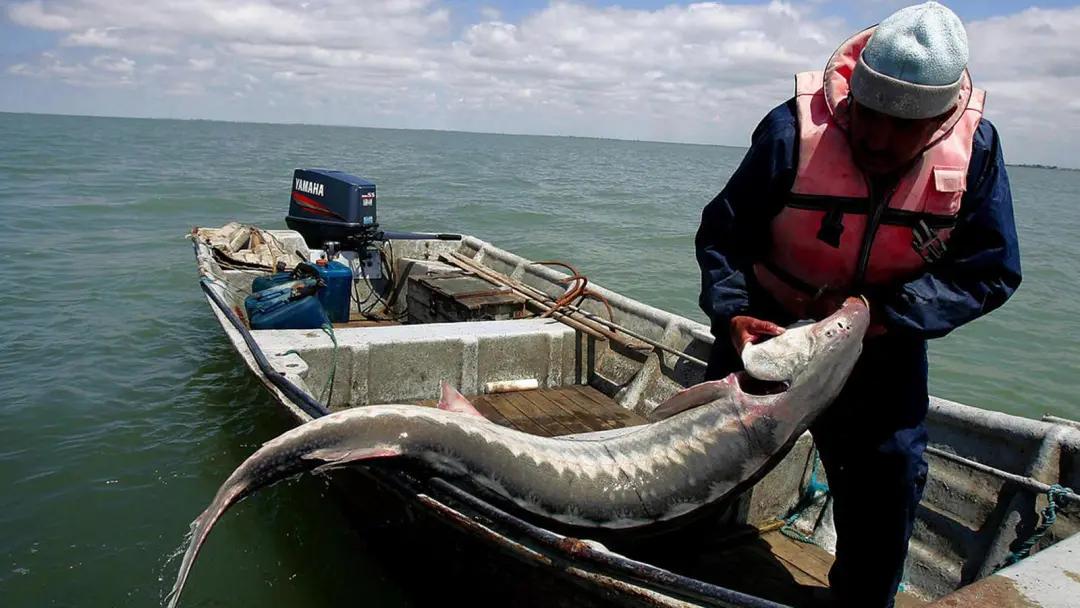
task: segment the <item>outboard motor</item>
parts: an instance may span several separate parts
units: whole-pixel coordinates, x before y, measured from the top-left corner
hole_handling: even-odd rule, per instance
[[[289,211],[285,221],[290,228],[300,233],[309,247],[324,250],[327,242],[336,243],[342,250],[355,250],[358,245],[375,243],[391,239],[420,239],[461,240],[460,234],[441,234],[382,231],[377,221],[376,188],[374,182],[339,171],[323,169],[294,169]]]
[[[286,222],[289,228],[301,234],[309,248],[322,251],[325,259],[316,261],[320,282],[319,300],[323,303],[331,322],[349,322],[351,283],[365,280],[370,292],[380,299],[393,288],[392,277],[384,277],[384,264],[392,264],[392,259],[384,262],[379,245],[389,240],[418,239],[461,240],[461,235],[393,232],[381,231],[377,219],[376,186],[371,181],[339,171],[324,169],[295,169],[293,176],[289,207]],[[278,283],[297,277],[279,274],[275,276]],[[264,285],[268,286],[276,280],[269,277]]]
[[[293,177],[293,184],[286,224],[292,229],[300,233],[309,247],[322,250],[327,242],[344,243],[348,240],[374,234],[378,229],[376,210],[376,188],[373,182],[338,171],[319,169],[295,169]]]

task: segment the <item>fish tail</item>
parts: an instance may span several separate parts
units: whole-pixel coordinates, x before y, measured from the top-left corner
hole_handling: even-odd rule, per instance
[[[176,581],[172,589],[165,597],[167,608],[175,608],[178,604],[180,596],[198,553],[215,524],[230,507],[257,490],[302,472],[315,468],[318,462],[299,458],[295,459],[290,466],[266,466],[263,462],[269,456],[282,451],[293,442],[288,442],[284,445],[272,443],[265,445],[238,467],[222,485],[209,505],[191,524],[189,533],[190,539],[179,569]]]
[[[181,563],[177,578],[171,591],[166,595],[165,600],[168,608],[175,608],[178,604],[180,596],[196,557],[214,525],[227,509],[249,492],[248,484],[242,481],[238,481],[221,488],[209,506],[191,523],[190,541]]]
[[[208,507],[191,523],[190,540],[179,569],[176,581],[172,589],[165,597],[167,608],[175,608],[198,553],[214,525],[229,508],[257,490],[306,471],[321,470],[369,459],[400,456],[403,451],[399,445],[382,444],[361,448],[351,448],[332,445],[326,447],[299,452],[295,448],[309,438],[310,428],[301,427],[278,439],[267,443],[241,465],[222,485]]]

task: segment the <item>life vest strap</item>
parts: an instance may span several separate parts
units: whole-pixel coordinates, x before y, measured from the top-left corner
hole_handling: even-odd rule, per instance
[[[842,213],[860,214],[865,215],[870,205],[870,198],[827,196],[790,193],[784,206],[799,209],[808,210],[831,211],[836,210]]]
[[[764,259],[759,262],[767,271],[791,287],[797,290],[816,298],[822,294],[828,287],[827,285],[819,287],[813,285],[802,280],[776,264],[772,260]]]
[[[949,215],[940,215],[889,208],[885,210],[881,223],[887,225],[901,226],[910,228],[927,227],[934,230],[952,229],[957,224],[957,217]]]
[[[790,193],[784,206],[796,209],[859,215],[866,215],[870,205],[870,198],[839,197]],[[890,207],[884,210],[881,220],[881,224],[914,228],[918,228],[922,222],[931,229],[940,230],[955,227],[957,217],[952,215],[943,215],[912,211]]]

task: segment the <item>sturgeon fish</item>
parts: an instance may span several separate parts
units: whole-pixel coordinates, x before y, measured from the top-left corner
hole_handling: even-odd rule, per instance
[[[614,433],[607,431],[560,438],[538,437],[485,420],[463,396],[445,386],[439,409],[405,405],[379,405],[348,409],[310,421],[264,444],[229,476],[205,511],[192,524],[191,539],[169,598],[168,608],[176,607],[192,565],[212,527],[229,507],[264,486],[300,473],[384,458],[408,458],[425,463],[442,473],[466,477],[530,512],[570,525],[616,529],[636,527],[675,518],[728,496],[763,476],[820,413],[836,398],[858,357],[869,316],[865,303],[850,298],[839,311],[822,321],[792,329],[764,343],[748,345],[742,353],[746,370],[683,390],[653,410],[654,422]],[[742,385],[755,375],[782,384],[782,390],[761,394],[749,394]]]

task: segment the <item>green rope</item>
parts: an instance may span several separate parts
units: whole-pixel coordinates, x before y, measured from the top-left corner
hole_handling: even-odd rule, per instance
[[[333,387],[333,383],[335,378],[337,357],[338,343],[331,324],[324,324],[319,328],[329,336],[333,344],[332,353],[332,363],[330,373],[327,381],[320,393],[320,401],[329,408],[330,404],[329,399],[332,399]],[[290,349],[281,354],[293,354],[301,356],[301,353],[293,349]]]
[[[818,452],[815,446],[812,451],[811,456],[812,461],[810,478],[799,500],[789,513],[783,520],[784,524],[780,529],[782,534],[794,540],[809,544],[815,544],[812,538],[799,531],[795,525],[805,510],[814,504],[820,496],[825,495],[827,500],[829,496],[829,488],[826,482],[818,480],[818,465],[819,461]],[[823,508],[813,526],[815,532],[825,512]]]
[[[328,409],[330,406],[330,399],[332,399],[333,389],[333,383],[335,378],[338,343],[331,324],[327,323],[320,327],[330,338],[333,344],[332,355],[332,363],[330,373],[327,382],[320,394],[320,400]]]
[[[1047,495],[1048,503],[1041,513],[1042,521],[1028,538],[1020,544],[1020,548],[1012,552],[998,569],[1015,564],[1030,555],[1031,549],[1039,542],[1056,520],[1059,497],[1073,492],[1071,489],[1054,483],[1048,490]]]

